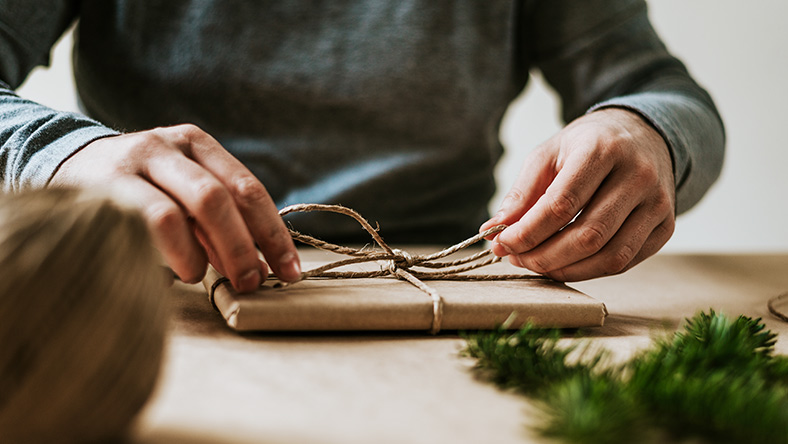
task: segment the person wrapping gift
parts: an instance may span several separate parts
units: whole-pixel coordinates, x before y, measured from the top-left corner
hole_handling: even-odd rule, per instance
[[[276,208],[296,203],[340,203],[379,223],[391,243],[451,243],[498,224],[509,225],[493,241],[495,255],[508,256],[511,263],[562,281],[576,281],[622,272],[657,252],[673,234],[675,216],[698,202],[720,173],[724,149],[724,127],[710,96],[692,79],[680,61],[670,55],[650,25],[644,0],[447,2],[417,0],[409,2],[342,1],[240,2],[202,0],[146,1],[0,0],[0,180],[6,192],[45,187],[119,188],[135,202],[150,227],[155,244],[170,267],[184,282],[199,282],[210,262],[240,291],[252,291],[266,278],[269,268],[258,259],[257,246],[278,278],[292,282],[302,275],[297,251]],[[539,70],[560,95],[566,127],[530,154],[500,210],[490,218],[486,207],[495,190],[494,168],[503,151],[497,132],[506,107],[526,85],[530,70]],[[17,96],[13,91],[35,66],[47,64],[51,46],[77,18],[73,63],[82,114],[59,112]],[[352,223],[311,213],[297,216],[300,230],[334,242],[367,242],[369,236]]]

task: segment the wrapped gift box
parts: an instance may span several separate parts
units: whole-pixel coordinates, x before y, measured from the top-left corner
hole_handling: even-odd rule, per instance
[[[276,279],[270,279],[255,292],[240,294],[235,292],[228,280],[211,268],[203,282],[212,302],[230,327],[238,331],[357,331],[432,330],[435,314],[433,300],[430,295],[408,282],[392,276],[369,278],[310,278],[282,287]],[[424,280],[425,284],[436,291],[443,300],[440,330],[492,329],[504,324],[516,329],[528,322],[547,327],[571,328],[602,326],[607,313],[603,303],[564,284],[541,277],[524,275],[522,279],[492,280]],[[526,274],[523,270],[502,262],[462,274]],[[326,254],[304,250],[301,254],[303,270],[313,268],[331,260]]]

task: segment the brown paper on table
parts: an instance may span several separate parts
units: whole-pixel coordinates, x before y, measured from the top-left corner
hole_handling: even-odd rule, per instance
[[[430,330],[433,319],[433,302],[427,294],[409,283],[392,277],[342,279],[312,278],[278,289],[269,280],[256,292],[240,294],[236,293],[227,279],[210,267],[203,283],[214,305],[230,327],[238,331],[345,331]],[[602,326],[607,313],[605,304],[562,283],[544,279],[522,280],[468,281],[430,280],[424,282],[438,292],[444,300],[441,330],[488,329],[496,328],[512,316],[510,327],[517,328],[530,321],[539,326],[566,328]],[[484,269],[484,273],[501,272],[523,271],[502,263]]]

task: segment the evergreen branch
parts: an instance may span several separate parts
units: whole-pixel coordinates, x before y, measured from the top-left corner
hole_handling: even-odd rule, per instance
[[[514,388],[534,398],[544,414],[544,422],[539,429],[543,434],[570,442],[594,444],[645,441],[655,434],[664,433],[678,437],[697,437],[715,442],[763,442],[788,443],[788,357],[774,355],[775,334],[767,330],[761,320],[740,316],[733,320],[712,310],[687,319],[683,331],[655,341],[654,345],[619,367],[604,366],[604,352],[590,353],[576,344],[559,348],[560,331],[540,329],[529,325],[513,333],[502,328],[495,331],[466,334],[468,354],[477,359],[477,367],[500,386]],[[574,353],[580,354],[578,359],[568,359]]]
[[[568,442],[587,444],[615,444],[629,442],[643,442],[638,433],[643,430],[644,425],[642,419],[645,415],[634,394],[614,374],[607,372],[600,374],[583,373],[549,387],[537,402],[544,414],[543,424],[537,428],[543,435],[562,439]]]
[[[463,334],[467,342],[466,354],[477,359],[477,368],[498,385],[505,388],[514,388],[526,394],[534,394],[545,387],[568,379],[580,374],[590,374],[603,359],[603,354],[598,354],[583,362],[569,363],[567,357],[578,349],[577,344],[564,347],[557,346],[561,335],[560,330],[554,329],[547,330],[536,327],[529,323],[520,330],[513,332],[508,331],[503,327],[493,331],[481,331],[471,334]]]

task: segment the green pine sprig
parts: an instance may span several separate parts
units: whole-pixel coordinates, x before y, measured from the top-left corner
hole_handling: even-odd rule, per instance
[[[547,385],[565,380],[576,375],[591,373],[603,359],[602,353],[584,362],[570,363],[569,356],[578,350],[578,345],[558,346],[558,341],[561,337],[561,332],[557,330],[543,330],[529,325],[515,332],[509,332],[504,328],[492,331],[482,331],[466,336],[467,342],[466,354],[478,359],[477,368],[482,371],[493,381],[504,388],[515,388],[527,394],[534,394]]]
[[[545,417],[539,429],[542,433],[568,442],[595,444],[663,440],[665,435],[681,438],[699,438],[714,442],[755,442],[788,443],[788,358],[774,354],[776,335],[766,329],[761,320],[740,316],[733,320],[712,310],[688,319],[683,330],[658,341],[623,365],[608,365],[604,351],[593,352],[576,344],[560,346],[561,331],[551,329],[539,329],[529,324],[515,333],[504,329],[466,334],[466,353],[477,360],[477,368],[500,386],[516,389],[535,399]]]

